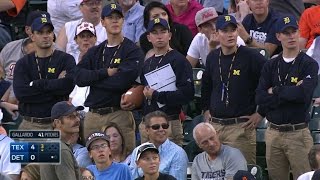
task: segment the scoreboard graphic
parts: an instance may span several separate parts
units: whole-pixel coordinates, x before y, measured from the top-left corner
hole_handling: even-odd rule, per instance
[[[10,163],[20,163],[24,164],[31,163],[42,163],[59,164],[61,156],[60,155],[61,148],[60,141],[60,131],[21,131],[19,130],[15,131],[10,131],[9,134],[10,137],[16,141],[10,143]]]

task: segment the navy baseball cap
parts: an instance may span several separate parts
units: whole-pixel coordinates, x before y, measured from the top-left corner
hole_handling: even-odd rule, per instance
[[[296,28],[294,29],[298,29],[298,23],[295,17],[290,15],[286,16],[284,16],[282,17],[277,19],[276,24],[277,29],[277,33],[283,32],[286,28],[291,27]]]
[[[244,170],[238,170],[235,175],[234,174],[233,180],[244,180],[242,179],[251,180],[256,180],[254,176],[249,172]]]
[[[101,14],[101,18],[103,18],[109,16],[114,12],[115,12],[119,13],[123,18],[122,8],[120,7],[121,6],[115,3],[112,3],[110,4],[105,5],[103,9]]]
[[[160,18],[156,18],[154,19],[149,21],[147,29],[147,32],[151,32],[154,28],[156,25],[160,25],[164,27],[166,29],[170,30],[170,28],[169,23],[164,19]]]
[[[34,20],[39,17],[48,17],[50,20],[50,14],[48,12],[42,11],[30,11],[32,12],[28,13],[25,25],[27,26],[31,26]]]
[[[51,27],[53,31],[54,27],[49,17],[45,16],[40,16],[42,17],[39,17],[33,20],[33,22],[31,26],[31,30],[34,31],[39,31],[46,25],[52,26]]]
[[[231,24],[237,27],[237,22],[235,18],[236,17],[234,17],[230,15],[220,15],[222,16],[218,16],[216,23],[216,28],[217,30],[221,29],[219,30],[223,29],[230,24]]]
[[[67,101],[63,101],[56,103],[52,108],[51,113],[51,117],[52,119],[56,119],[62,117],[62,116],[66,116],[76,111],[82,110],[85,108],[82,106],[76,106],[76,107],[69,102]]]

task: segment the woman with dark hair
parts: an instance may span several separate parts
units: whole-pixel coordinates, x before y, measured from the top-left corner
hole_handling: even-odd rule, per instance
[[[156,1],[151,2],[145,6],[144,13],[144,27],[147,29],[148,24],[150,20],[157,18],[161,18],[166,20],[168,21],[171,28],[170,30],[172,34],[172,36],[170,42],[170,47],[178,51],[182,54],[186,56],[189,47],[193,38],[191,31],[189,30],[187,26],[173,22],[168,10],[165,5],[160,2]],[[146,32],[140,36],[140,45],[145,54],[154,54],[148,51],[152,49],[152,44],[148,41],[147,36],[148,32]]]
[[[111,154],[111,158],[113,162],[123,163],[129,165],[131,155],[130,157],[130,155],[133,149],[126,149],[124,136],[117,124],[111,122],[106,125],[106,126],[102,128],[102,130],[109,138]]]

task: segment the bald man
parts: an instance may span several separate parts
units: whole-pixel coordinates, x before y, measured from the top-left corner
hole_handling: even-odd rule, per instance
[[[193,136],[198,146],[205,151],[196,156],[193,162],[192,167],[192,180],[198,180],[203,179],[209,177],[214,178],[229,179],[233,179],[233,177],[238,170],[247,170],[247,163],[243,155],[238,149],[230,147],[231,146],[221,144],[217,133],[213,126],[209,123],[200,123],[194,128],[193,132]]]

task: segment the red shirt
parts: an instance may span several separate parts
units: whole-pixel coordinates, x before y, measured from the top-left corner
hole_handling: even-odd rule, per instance
[[[186,25],[191,31],[194,37],[198,32],[198,30],[195,21],[195,16],[198,11],[204,8],[203,7],[203,6],[196,1],[194,0],[190,0],[188,3],[188,9],[178,16],[174,14],[173,8],[171,4],[167,4],[166,7],[167,7],[174,22],[178,22],[177,23]]]
[[[299,24],[300,36],[303,38],[307,39],[306,49],[307,47],[308,49],[311,45],[316,36],[320,35],[320,5],[306,9],[305,11],[304,11],[300,19]]]

